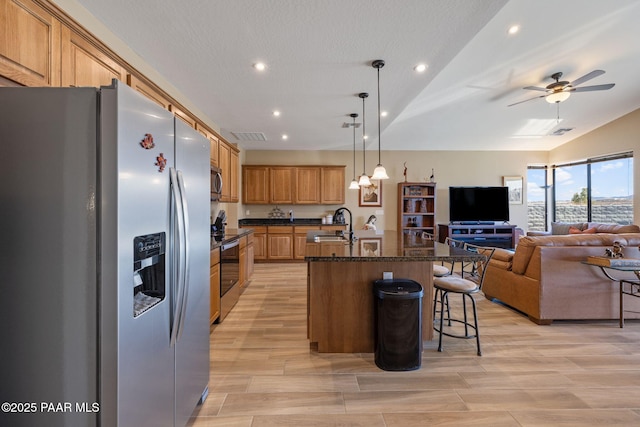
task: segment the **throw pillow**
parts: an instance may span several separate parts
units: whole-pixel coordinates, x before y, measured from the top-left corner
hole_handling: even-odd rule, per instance
[[[551,222],[551,235],[563,235],[570,234],[569,229],[572,227],[581,231],[585,228],[586,224],[584,223],[573,223],[555,222]]]
[[[597,230],[596,227],[594,227],[583,230],[578,229],[574,227],[569,227],[569,234],[595,234]]]

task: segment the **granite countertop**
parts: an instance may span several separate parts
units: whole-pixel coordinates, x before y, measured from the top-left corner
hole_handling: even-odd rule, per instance
[[[214,239],[213,235],[211,235],[210,250],[213,250],[220,247],[221,245],[242,237],[247,235],[253,233],[254,230],[245,228],[243,229],[237,229],[227,228],[225,231],[225,236],[220,242]]]
[[[419,237],[398,233],[394,231],[386,231],[382,234],[378,234],[374,231],[361,230],[355,232],[357,239],[351,246],[346,242],[337,242],[333,241],[313,242],[313,232],[308,232],[305,261],[309,262],[320,261],[344,262],[355,261],[369,262],[392,261],[460,261],[469,262],[483,259],[484,255],[477,254],[437,242]]]
[[[322,218],[294,218],[292,222],[289,218],[245,218],[238,221],[239,226],[252,226],[250,225],[261,226],[267,225],[274,226],[283,226],[306,225],[347,225],[344,223],[322,224]]]

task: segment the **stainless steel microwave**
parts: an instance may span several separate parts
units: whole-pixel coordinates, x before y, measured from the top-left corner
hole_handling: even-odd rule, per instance
[[[211,201],[217,201],[221,200],[223,187],[222,170],[214,166],[211,166],[211,172],[210,176],[211,182]]]

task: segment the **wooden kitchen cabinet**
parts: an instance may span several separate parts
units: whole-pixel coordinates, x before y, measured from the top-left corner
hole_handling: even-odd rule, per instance
[[[243,177],[243,203],[248,204],[269,204],[269,168],[265,166],[249,166],[245,165],[242,169]]]
[[[306,241],[307,237],[307,232],[310,231],[320,230],[322,228],[319,226],[294,226],[294,259],[303,260],[305,256]]]
[[[251,281],[250,280],[254,272],[254,256],[255,258],[254,234],[252,233],[247,236],[247,250],[246,254],[247,260],[246,271],[246,275],[247,281]]]
[[[90,42],[85,38],[68,27],[62,27],[62,48],[61,85],[73,87],[97,87],[110,85],[114,78],[123,82],[127,81],[127,75],[126,71],[117,60]]]
[[[170,101],[161,94],[159,90],[156,89],[146,82],[141,78],[133,74],[127,74],[127,84],[132,88],[154,102],[159,105],[166,110],[170,110]]]
[[[255,231],[252,235],[253,239],[253,260],[267,260],[267,226],[250,226],[247,228],[251,228]]]
[[[270,196],[269,201],[272,204],[293,204],[294,198],[294,168],[287,166],[271,166],[269,169],[269,192]]]
[[[320,192],[321,186],[321,167],[295,167],[295,193],[294,204],[320,204],[321,202]]]
[[[221,311],[220,296],[220,249],[216,248],[210,252],[210,323],[212,323],[218,319]]]
[[[284,166],[262,165],[243,165],[243,203],[248,204],[305,204],[309,205],[332,204],[344,204],[345,194],[345,166]]]
[[[210,164],[213,166],[218,167],[218,160],[219,140],[217,136],[212,133],[205,127],[200,122],[196,122],[196,130],[204,136],[206,137],[210,144]]]
[[[0,76],[24,86],[60,86],[61,50],[61,33],[62,23],[46,10],[30,0],[0,0],[0,31],[2,35],[0,39]]]
[[[239,202],[239,154],[235,147],[231,147],[230,154],[230,179],[228,183],[230,188],[230,202],[235,203]]]
[[[172,104],[171,106],[170,104],[170,111],[173,112],[176,117],[180,119],[189,126],[196,130],[197,126],[197,120],[189,114],[176,106]]]
[[[239,239],[239,276],[238,285],[243,291],[247,281],[247,236],[244,236]]]
[[[239,158],[237,149],[222,139],[220,139],[218,149],[218,161],[219,167],[222,171],[223,187],[221,202],[238,202],[239,200],[238,186],[239,176]]]
[[[267,242],[268,246],[267,251],[268,256],[266,257],[270,260],[289,260],[293,259],[293,227],[281,226],[267,226]]]
[[[320,179],[321,187],[321,194],[320,204],[336,204],[343,205],[345,202],[345,167],[342,166],[330,167],[325,166],[320,169],[321,175]]]

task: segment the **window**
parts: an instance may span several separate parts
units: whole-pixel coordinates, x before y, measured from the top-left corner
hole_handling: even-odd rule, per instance
[[[590,159],[584,162],[554,166],[554,220],[565,222],[602,222],[622,224],[631,224],[633,220],[633,160],[632,153],[624,153],[619,155]]]
[[[547,222],[547,195],[548,191],[547,178],[547,166],[529,166],[527,173],[527,202],[528,220],[527,229],[530,231],[545,231]]]

